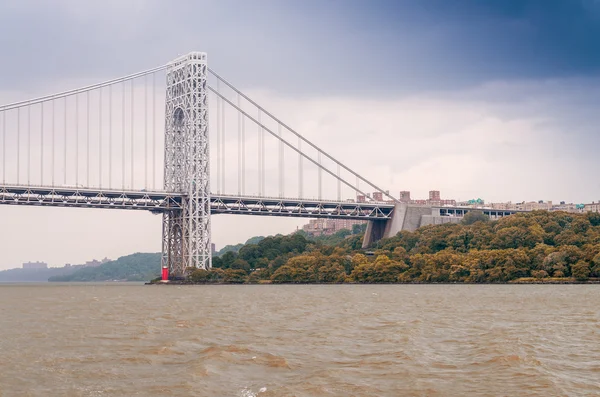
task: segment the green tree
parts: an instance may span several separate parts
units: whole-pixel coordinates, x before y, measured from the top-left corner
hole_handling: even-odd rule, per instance
[[[226,269],[231,268],[231,266],[236,259],[237,257],[237,253],[232,251],[228,251],[225,253],[220,257],[221,261],[221,268]]]
[[[481,211],[479,211],[473,210],[466,213],[462,219],[460,224],[467,225],[471,225],[477,222],[484,222],[484,223],[489,221],[489,217],[486,215]]]
[[[241,270],[245,272],[243,273],[249,272],[251,268],[248,262],[245,260],[238,258],[231,263],[230,268],[230,269],[237,270]]]
[[[600,226],[600,213],[596,212],[588,212],[587,215],[588,220],[592,226]]]
[[[356,224],[352,225],[352,234],[360,234],[365,232],[367,224],[365,223],[361,224]]]

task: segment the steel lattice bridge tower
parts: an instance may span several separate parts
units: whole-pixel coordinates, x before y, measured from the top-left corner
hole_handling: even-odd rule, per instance
[[[184,277],[189,268],[211,268],[211,214],[232,214],[370,220],[365,244],[399,231],[391,218],[400,208],[396,199],[324,151],[281,121],[208,67],[206,53],[192,52],[163,66],[93,85],[0,106],[0,153],[1,159],[0,204],[143,210],[162,215],[162,278]],[[164,121],[164,139],[160,139],[157,132]],[[161,91],[164,93],[164,115],[161,111]],[[373,197],[364,192],[364,187],[374,191]],[[295,193],[285,195],[296,182]],[[217,187],[211,191],[211,180]],[[343,200],[349,192],[352,198]],[[216,155],[211,157],[211,146]]]
[[[165,274],[168,268],[173,274],[183,274],[188,267],[211,268],[210,211],[210,177],[208,123],[207,74],[206,53],[193,53],[167,64],[167,77],[165,127],[165,149],[164,186],[165,190],[184,194],[181,204],[181,210],[166,212],[163,216],[162,261]]]

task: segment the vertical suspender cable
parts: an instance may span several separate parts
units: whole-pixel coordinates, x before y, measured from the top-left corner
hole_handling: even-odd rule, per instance
[[[222,176],[221,187],[224,194],[226,190],[225,181],[225,153],[226,155],[225,146],[226,146],[225,139],[225,130],[226,126],[225,121],[225,104],[223,101],[221,108],[221,130],[222,134],[221,141],[221,178]]]
[[[279,196],[282,197],[284,196],[284,169],[283,152],[282,131],[282,127],[280,123],[278,123],[279,146]]]
[[[64,126],[63,124],[64,129],[63,156],[64,156],[63,161],[64,183],[66,187],[67,183],[67,139],[67,98],[65,95],[64,102],[63,114],[64,122]]]
[[[148,119],[147,121],[148,115],[147,97],[148,85],[148,80],[147,75],[144,78],[144,146],[145,144],[144,151],[144,171],[145,179],[144,186],[146,190],[148,187],[148,163],[147,159],[148,153]]]
[[[40,178],[40,182],[43,187],[44,184],[44,171],[43,173],[44,167],[44,146],[43,141],[44,119],[44,102],[41,102],[41,112],[40,133],[40,165],[41,169]]]
[[[153,87],[152,92],[152,132],[153,136],[152,149],[152,159],[153,163],[152,172],[152,182],[153,190],[156,190],[156,112],[155,114],[156,106],[155,94],[156,88],[156,81],[155,77],[157,72],[152,73],[152,83]]]
[[[109,122],[109,129],[108,127],[109,132],[108,153],[108,185],[109,189],[112,189],[112,85],[109,85],[109,102],[108,106]]]
[[[125,102],[126,96],[125,89],[126,91],[125,80],[122,83],[122,110],[121,114],[122,118],[122,143],[121,147],[122,161],[122,189],[125,190],[125,143],[126,139],[125,134],[126,127],[125,118]]]
[[[55,170],[55,100],[52,100],[52,116],[51,120],[52,124],[52,143],[51,148],[52,146],[51,163],[51,185],[54,186],[55,184],[55,173],[54,168]]]
[[[134,190],[134,78],[131,81],[131,96],[130,100],[131,104],[131,131],[131,184],[130,189]]]
[[[86,187],[90,187],[90,180],[89,182],[90,174],[90,93],[91,92],[87,91],[86,96],[86,136],[87,134],[86,141]]]
[[[28,107],[27,105],[28,125],[28,136],[27,145],[28,149],[27,160],[27,184],[30,185],[31,163],[31,146],[32,148],[31,141],[31,105],[29,105]]]
[[[318,199],[321,200],[322,198],[322,175],[321,156],[321,151],[319,151],[318,154]]]
[[[341,165],[337,164],[337,174],[338,178],[337,183],[337,197],[338,201],[341,201],[341,189],[340,170],[340,166]]]
[[[266,189],[265,176],[266,172],[265,163],[265,133],[264,128],[261,127],[261,154],[262,154],[261,158],[261,162],[262,176],[261,174],[262,181],[263,195],[267,195]]]
[[[76,104],[75,119],[75,175],[75,185],[77,186],[79,182],[78,178],[79,172],[79,161],[78,163],[79,155],[79,134],[78,130],[79,124],[79,97],[78,93],[75,93]]]
[[[245,151],[245,115],[242,115],[242,189],[241,194],[244,195],[245,193],[245,170],[246,166]]]
[[[17,108],[17,179],[17,184],[19,184],[20,178],[20,117],[20,108],[21,107]]]
[[[242,114],[238,111],[238,147],[238,195],[241,195],[241,185],[242,163],[242,156],[241,139],[242,141],[241,132],[241,118]],[[240,96],[238,93],[237,98],[237,103],[238,109],[240,106]]]
[[[2,174],[2,178],[3,186],[6,182],[6,115],[7,111],[3,111],[2,114],[3,119],[2,126],[2,155],[3,161]]]
[[[259,196],[262,196],[262,160],[261,162],[262,154],[261,133],[262,129],[260,125],[261,123],[261,111],[259,108],[258,113],[258,134],[257,132],[258,138],[258,188]]]
[[[99,131],[98,135],[99,145],[99,179],[98,184],[99,188],[102,188],[102,88],[100,88],[99,91],[99,115],[98,117],[99,123],[98,127]]]
[[[221,156],[220,158],[221,152],[221,98],[217,95],[216,99],[217,103],[217,121],[216,125],[217,135],[217,193],[220,194],[221,192]],[[221,81],[217,78],[217,93],[220,90],[219,83]]]
[[[299,182],[298,189],[298,198],[303,198],[303,158],[301,152],[302,140],[299,136],[298,139],[298,151],[299,149],[298,158],[298,184]]]

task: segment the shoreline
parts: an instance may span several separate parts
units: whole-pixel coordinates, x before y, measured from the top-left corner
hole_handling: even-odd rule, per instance
[[[485,282],[399,282],[392,283],[388,282],[365,283],[355,282],[329,283],[308,282],[306,283],[301,282],[297,283],[274,283],[269,280],[265,280],[264,282],[252,283],[218,282],[205,282],[201,283],[181,280],[175,280],[167,282],[158,281],[156,282],[146,282],[145,285],[237,285],[531,285],[535,284],[556,285],[572,285],[579,284],[600,285],[600,279],[578,280],[571,278],[557,279],[559,278],[545,279],[522,278],[504,282],[497,282],[493,283]]]

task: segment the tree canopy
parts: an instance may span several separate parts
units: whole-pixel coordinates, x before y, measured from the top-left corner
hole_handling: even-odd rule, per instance
[[[201,282],[228,282],[315,283],[429,283],[433,282],[504,283],[520,279],[538,280],[563,279],[583,281],[600,277],[600,215],[539,211],[516,214],[492,222],[483,213],[469,212],[462,223],[424,226],[414,232],[402,231],[393,237],[379,241],[369,257],[361,248],[363,235],[344,231],[331,236],[311,238],[304,233],[297,233],[287,236],[268,237],[255,244],[244,245],[238,252],[230,252],[212,261],[217,273],[212,279],[202,272],[194,272]]]
[[[121,257],[116,260],[105,263],[95,267],[87,267],[81,268],[70,274],[66,275],[49,277],[48,281],[65,282],[69,282],[73,281],[77,282],[100,281],[145,281],[153,279],[160,275],[161,254],[157,253],[137,253],[130,255]]]

